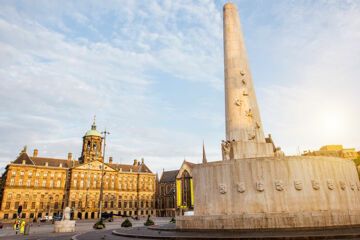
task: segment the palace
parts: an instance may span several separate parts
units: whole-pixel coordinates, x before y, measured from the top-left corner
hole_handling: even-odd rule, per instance
[[[18,207],[22,207],[21,217],[26,219],[41,218],[45,216],[55,216],[61,214],[64,207],[70,206],[72,218],[79,219],[97,218],[99,213],[101,184],[103,184],[103,191],[102,212],[111,213],[115,215],[142,216],[155,215],[155,176],[146,165],[143,158],[140,162],[136,160],[130,165],[113,163],[111,156],[105,164],[102,150],[103,138],[96,128],[95,120],[90,129],[84,136],[81,157],[77,160],[73,160],[70,152],[67,159],[57,159],[38,156],[38,149],[34,150],[33,156],[28,155],[25,148],[15,160],[8,164],[1,179],[0,194],[0,219],[8,220],[17,218]]]

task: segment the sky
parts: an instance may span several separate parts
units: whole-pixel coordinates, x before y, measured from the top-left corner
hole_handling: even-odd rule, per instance
[[[83,135],[90,128],[95,114],[97,127],[101,132],[106,128],[110,133],[107,139],[106,158],[112,156],[115,163],[130,164],[136,159],[143,159],[153,172],[180,168],[183,159],[199,164],[202,158],[202,145],[204,140],[208,162],[221,160],[221,140],[225,139],[224,87],[222,25],[222,6],[229,1],[215,0],[90,1],[32,1],[2,0],[0,7],[0,169],[16,158],[26,144],[29,155],[37,148],[41,157],[67,158],[67,153],[72,151],[74,159],[80,158]],[[360,113],[359,109],[360,69],[360,1],[259,0],[235,0],[238,9],[265,134],[271,133],[276,145],[281,147],[286,155],[295,155],[307,149],[315,150],[326,144],[339,144],[360,150]]]

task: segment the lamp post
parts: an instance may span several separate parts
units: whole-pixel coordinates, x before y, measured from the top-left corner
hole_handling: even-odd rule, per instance
[[[99,219],[102,219],[102,211],[103,193],[103,181],[105,173],[104,172],[104,164],[105,158],[106,140],[106,136],[110,134],[110,132],[106,131],[106,128],[105,131],[101,133],[104,134],[104,138],[103,136],[104,141],[104,145],[103,158],[101,170],[101,178],[100,193],[99,210]]]

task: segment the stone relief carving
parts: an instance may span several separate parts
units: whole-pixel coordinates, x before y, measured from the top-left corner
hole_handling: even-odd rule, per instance
[[[243,79],[241,80],[243,85],[246,85],[246,83],[245,79]]]
[[[328,188],[331,190],[333,190],[335,187],[334,181],[332,179],[328,179],[327,182]]]
[[[319,190],[320,188],[320,182],[317,180],[313,180],[311,181],[313,189],[315,190]]]
[[[250,118],[254,117],[253,116],[253,114],[251,109],[250,107],[248,111],[245,111],[246,116]]]
[[[340,188],[343,190],[347,189],[346,188],[346,185],[344,181],[339,181]]]
[[[224,184],[220,184],[219,187],[219,191],[221,194],[225,194],[227,192],[226,187],[226,185]]]
[[[240,70],[240,73],[243,77],[245,75],[245,71],[244,70]]]
[[[278,180],[276,181],[275,182],[275,187],[277,191],[283,191],[284,190],[284,186],[283,181],[279,180]]]
[[[358,183],[357,186],[358,191],[360,191],[360,185]]]
[[[256,190],[260,192],[264,191],[264,186],[262,182],[261,181],[257,181],[259,182],[256,182]]]
[[[222,147],[223,159],[226,160],[230,160],[230,151],[231,145],[229,141],[222,141]]]
[[[235,105],[240,106],[242,105],[242,101],[238,99],[235,100]]]
[[[243,96],[248,96],[248,93],[245,91],[243,91]]]
[[[237,185],[237,191],[241,193],[245,192],[246,191],[246,187],[244,182],[239,182]]]
[[[295,189],[300,191],[301,190],[303,189],[303,184],[301,180],[295,180],[294,183]]]
[[[354,191],[356,187],[354,183],[350,183],[350,187],[352,191],[353,190]]]

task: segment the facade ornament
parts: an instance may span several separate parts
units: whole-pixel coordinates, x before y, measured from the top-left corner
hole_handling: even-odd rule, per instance
[[[260,192],[263,192],[264,190],[264,186],[262,182],[261,181],[257,181],[259,182],[256,182],[256,190]]]
[[[353,190],[354,191],[356,187],[357,186],[353,183],[350,183],[350,187],[352,191]]]
[[[241,193],[245,192],[246,191],[246,187],[244,182],[239,182],[237,185],[237,191]]]
[[[243,79],[241,80],[243,85],[246,85],[246,83],[245,79]]]
[[[221,194],[225,194],[227,192],[226,185],[224,184],[220,184],[219,187],[219,191]]]
[[[245,75],[245,71],[244,70],[240,70],[240,73],[243,77]]]
[[[328,188],[331,190],[333,190],[335,187],[334,181],[332,179],[328,179],[327,182]]]
[[[301,180],[295,180],[294,183],[295,189],[299,191],[303,189],[303,184]]]
[[[245,91],[243,91],[243,96],[248,96],[248,93]]]
[[[284,190],[284,186],[283,181],[279,180],[278,180],[276,181],[275,182],[275,187],[277,191],[283,191]]]
[[[346,185],[344,181],[339,181],[340,188],[343,190],[347,189],[346,188]]]
[[[320,184],[318,180],[313,180],[311,181],[313,189],[315,190],[319,190],[320,188]]]

